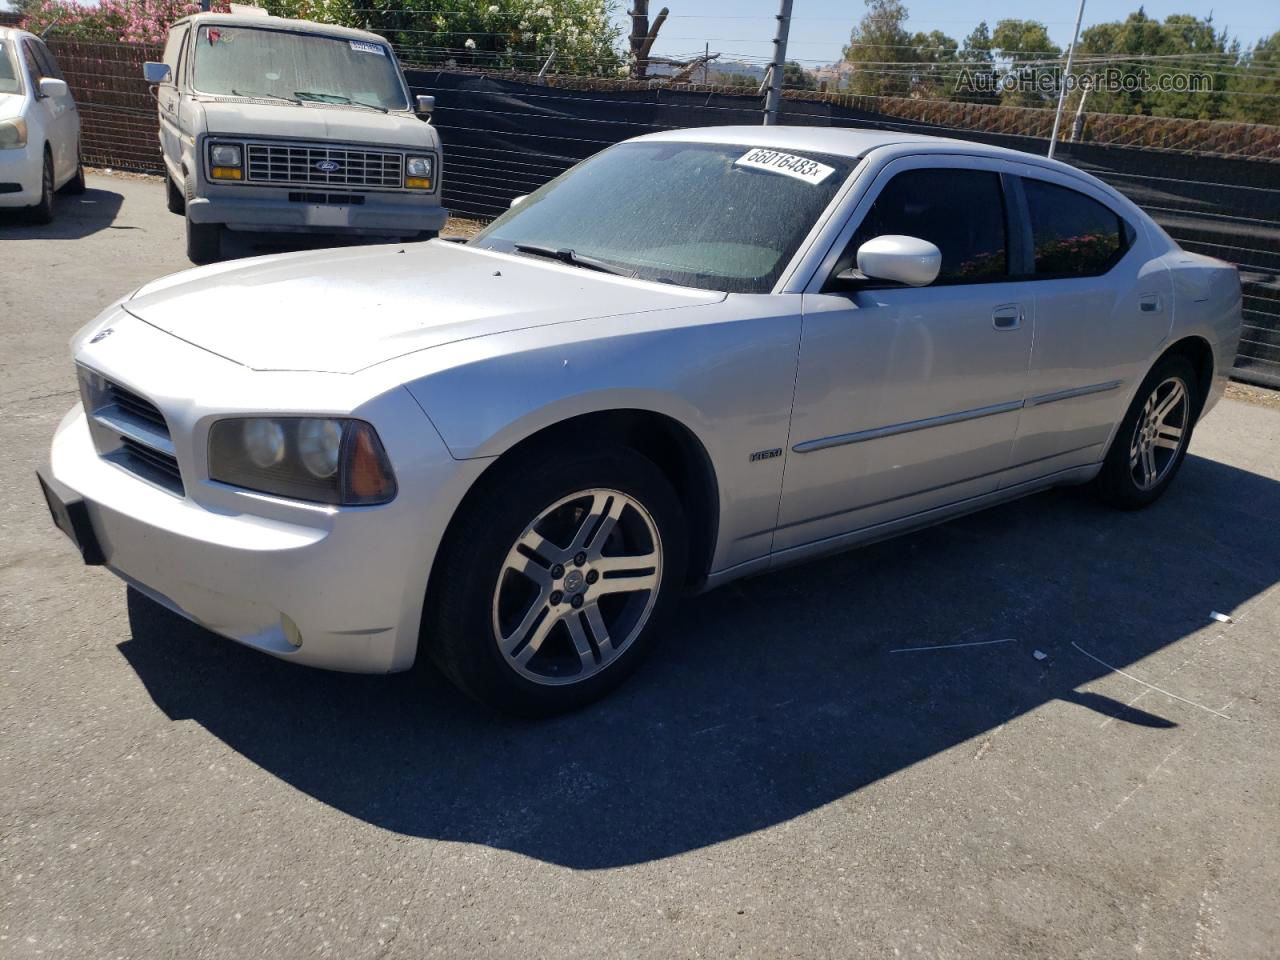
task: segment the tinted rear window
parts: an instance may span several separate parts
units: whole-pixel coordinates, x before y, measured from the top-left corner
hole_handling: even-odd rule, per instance
[[[1024,178],[1022,182],[1030,216],[1033,242],[1035,276],[1050,277],[1094,276],[1105,272],[1122,257],[1127,245],[1127,226],[1114,211],[1080,192],[1043,181]]]

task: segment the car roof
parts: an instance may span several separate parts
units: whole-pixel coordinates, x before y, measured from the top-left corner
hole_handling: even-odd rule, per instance
[[[173,27],[183,22],[195,26],[214,24],[223,26],[252,27],[310,33],[352,40],[360,40],[387,45],[386,39],[379,35],[368,31],[311,21],[263,15],[206,12],[192,15],[175,22]]]

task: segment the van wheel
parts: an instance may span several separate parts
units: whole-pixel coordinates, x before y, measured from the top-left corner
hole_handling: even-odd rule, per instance
[[[39,202],[27,209],[27,217],[33,224],[49,224],[53,219],[53,214],[55,187],[53,160],[47,145],[44,152],[41,186],[41,198]]]
[[[204,224],[192,222],[188,216],[186,223],[187,257],[193,264],[201,265],[216,262],[221,258],[222,235],[223,229],[221,224]]]
[[[186,199],[183,192],[174,181],[171,176],[166,175],[167,197],[167,207],[169,211],[174,214],[181,215],[185,214],[186,203]]]
[[[687,524],[679,499],[658,467],[629,448],[600,447],[572,454],[541,448],[511,463],[499,465],[451,526],[433,572],[420,641],[447,675],[469,695],[495,709],[528,717],[572,710],[605,695],[632,671],[651,645],[683,589],[687,558]]]
[[[1172,355],[1161,359],[1143,381],[1116,433],[1102,470],[1094,482],[1094,489],[1106,503],[1124,509],[1137,509],[1151,504],[1165,492],[1183,462],[1197,417],[1198,380],[1194,367],[1184,356]]]

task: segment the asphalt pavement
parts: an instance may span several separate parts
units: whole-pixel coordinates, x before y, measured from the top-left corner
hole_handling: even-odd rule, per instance
[[[181,219],[167,213],[159,181],[95,175],[85,196],[63,198],[50,228],[0,218],[0,632],[0,957],[362,958],[473,957],[1054,957],[1263,958],[1280,954],[1280,410],[1227,398],[1201,426],[1170,495],[1145,512],[1113,513],[1076,491],[1055,491],[852,553],[737,584],[689,601],[647,667],[603,704],[541,724],[499,719],[471,704],[428,668],[393,677],[342,676],[283,664],[196,628],[134,594],[102,568],[84,568],[49,520],[33,477],[59,417],[77,401],[67,338],[109,301],[151,278],[185,268]]]

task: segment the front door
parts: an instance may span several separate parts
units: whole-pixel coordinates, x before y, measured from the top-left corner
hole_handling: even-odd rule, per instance
[[[994,491],[1009,460],[1025,390],[1032,340],[1032,316],[1027,283],[1011,279],[1008,219],[1000,163],[974,158],[906,158],[886,166],[854,214],[855,228],[837,269],[854,260],[858,245],[874,237],[896,233],[928,240],[942,251],[942,269],[935,283],[922,288],[866,283],[845,292],[806,293],[798,377],[775,551],[798,547]]]

